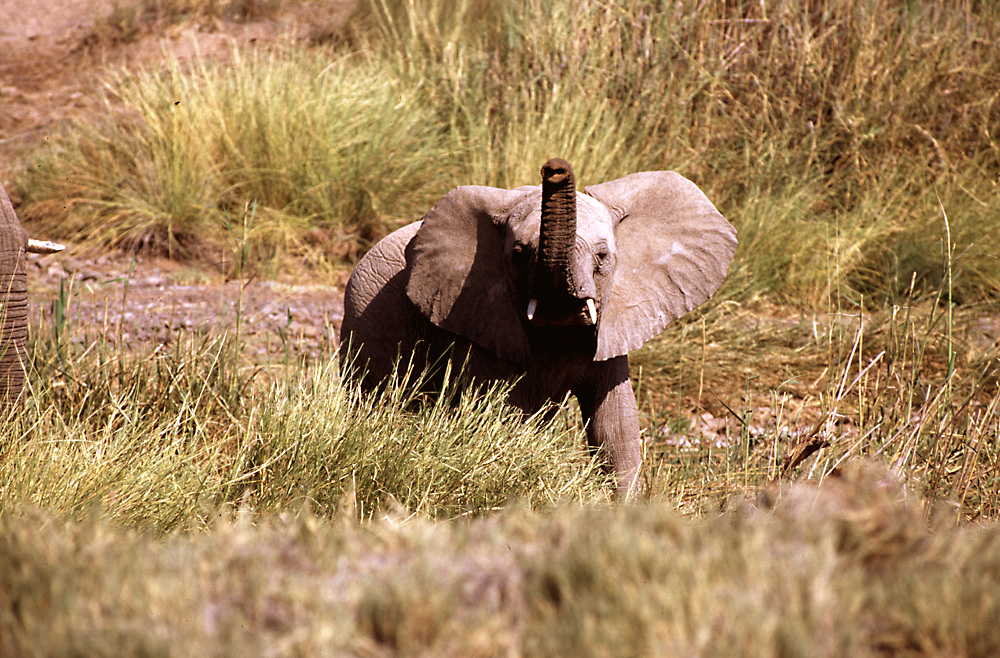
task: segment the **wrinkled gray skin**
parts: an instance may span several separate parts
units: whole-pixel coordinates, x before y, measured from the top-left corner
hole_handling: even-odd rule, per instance
[[[26,356],[27,322],[27,279],[25,267],[25,255],[28,242],[27,234],[20,225],[6,192],[0,184],[0,422],[4,412],[19,399],[25,380],[24,364]]]
[[[567,262],[562,276],[543,276],[539,247],[543,192],[539,186],[509,190],[477,186],[460,187],[445,195],[420,221],[401,228],[378,243],[358,264],[346,288],[341,359],[364,372],[362,387],[370,391],[388,376],[402,376],[408,358],[420,369],[451,349],[451,357],[467,362],[466,374],[477,380],[517,380],[508,402],[529,414],[571,393],[578,399],[591,447],[603,449],[617,479],[619,497],[631,498],[641,492],[640,432],[636,402],[629,378],[628,355],[674,320],[708,299],[724,279],[736,245],[735,230],[693,183],[674,172],[641,172],[575,192],[568,163],[555,159],[543,166],[543,185],[551,185],[564,164],[570,178],[567,200],[575,199],[575,237],[566,249]],[[597,313],[594,325],[588,299]],[[397,355],[405,362],[396,371]]]

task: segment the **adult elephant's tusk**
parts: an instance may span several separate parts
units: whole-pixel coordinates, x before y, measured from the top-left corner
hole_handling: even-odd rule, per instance
[[[596,325],[597,323],[597,314],[595,302],[592,298],[587,298],[586,304],[591,322],[591,324]]]
[[[49,254],[56,253],[64,250],[66,246],[61,244],[52,242],[33,239],[28,239],[27,251],[28,253]]]
[[[527,319],[532,321],[537,305],[537,299],[531,299],[528,304],[527,309]]]

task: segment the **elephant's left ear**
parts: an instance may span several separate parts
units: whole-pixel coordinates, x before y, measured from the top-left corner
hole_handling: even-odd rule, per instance
[[[504,359],[522,365],[530,359],[530,348],[505,270],[504,259],[506,235],[512,212],[530,197],[540,197],[540,187],[510,190],[480,186],[463,186],[449,192],[424,216],[421,226],[405,251],[410,275],[406,290],[409,298],[431,322],[441,328],[469,339]]]
[[[724,280],[737,243],[735,230],[694,183],[674,172],[639,172],[610,182],[586,187],[586,193],[604,203],[616,220],[617,264],[609,300],[605,304],[599,326],[596,360],[605,360],[628,353],[659,333],[665,326],[707,300]]]

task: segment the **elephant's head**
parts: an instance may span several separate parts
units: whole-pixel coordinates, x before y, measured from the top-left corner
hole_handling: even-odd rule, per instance
[[[523,187],[512,190],[475,186],[460,187],[445,195],[428,213],[406,252],[411,275],[406,288],[410,300],[437,326],[467,338],[512,362],[524,364],[532,358],[529,336],[533,326],[593,325],[597,334],[595,360],[605,360],[628,353],[661,331],[667,324],[708,299],[724,279],[736,245],[735,230],[693,183],[673,172],[642,172],[576,192],[573,173],[567,161],[553,158],[542,167],[543,187]]]

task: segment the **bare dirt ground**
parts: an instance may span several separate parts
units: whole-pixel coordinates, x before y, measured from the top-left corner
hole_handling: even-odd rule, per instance
[[[134,262],[120,255],[112,254],[92,259],[28,255],[28,272],[32,287],[29,300],[36,329],[50,326],[61,287],[63,299],[68,299],[67,326],[82,340],[98,331],[112,344],[121,343],[127,349],[171,344],[182,335],[218,336],[235,331],[239,317],[245,355],[257,363],[299,355],[314,357],[333,354],[343,313],[343,288],[320,281],[261,280],[251,276],[246,280],[225,280],[219,275],[164,259],[148,258]]]
[[[128,1],[114,3],[108,0],[0,0],[0,179],[17,205],[19,196],[12,177],[30,149],[44,142],[62,122],[87,115],[99,105],[101,79],[111,71],[123,67],[156,67],[168,53],[183,60],[197,53],[202,57],[226,57],[232,45],[264,47],[287,39],[320,40],[344,22],[353,2],[349,0],[291,3],[274,17],[215,18],[140,25],[141,30],[124,38],[107,24],[115,9],[127,17]],[[135,262],[119,252],[84,258],[71,253],[28,257],[32,318],[44,318],[51,312],[61,286],[70,293],[70,321],[91,326],[126,344],[166,343],[182,331],[220,332],[234,326],[238,311],[245,318],[244,333],[251,336],[251,350],[264,358],[265,352],[304,351],[314,354],[335,345],[342,312],[343,288],[325,281],[279,280],[227,281],[220,271],[200,269],[162,259],[142,258]]]

